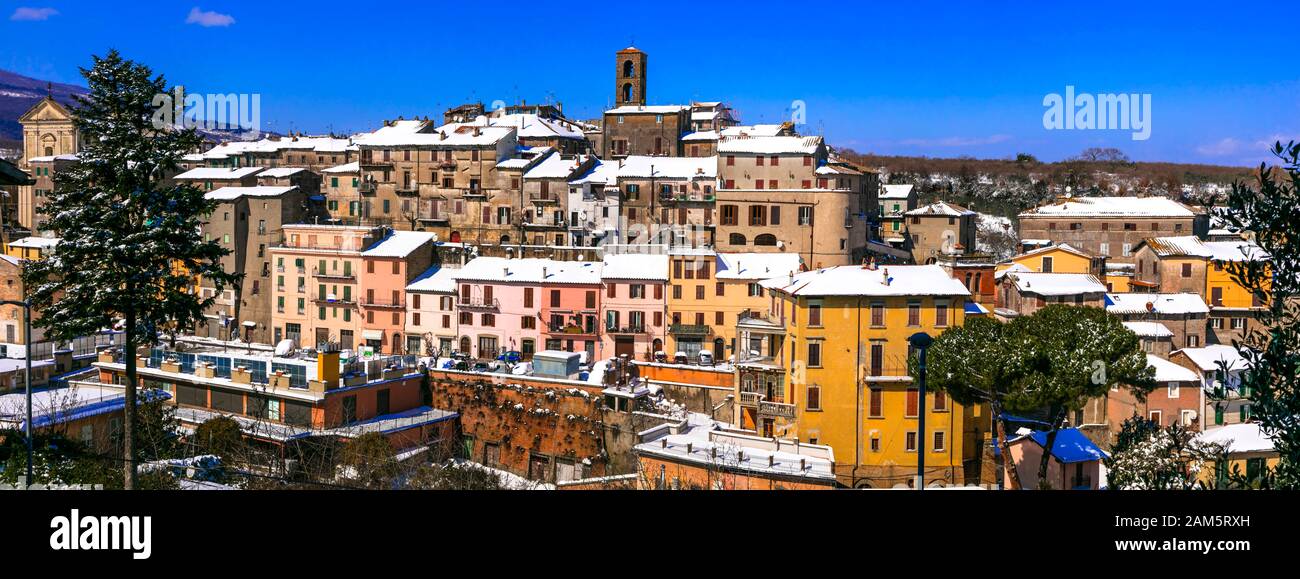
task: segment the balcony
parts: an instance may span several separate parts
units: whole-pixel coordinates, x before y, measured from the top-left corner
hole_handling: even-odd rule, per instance
[[[358,188],[359,192],[363,195],[375,195],[377,191],[377,183],[373,181],[364,181],[359,184]]]
[[[560,202],[558,196],[552,195],[538,195],[529,197],[529,202],[536,205],[558,205]]]
[[[764,396],[762,393],[754,392],[748,392],[742,391],[740,394],[740,402],[742,407],[758,407]]]
[[[669,329],[669,333],[678,336],[705,336],[711,333],[711,327],[707,325],[672,324]]]
[[[564,228],[568,226],[565,221],[561,219],[545,219],[537,221],[523,221],[522,224],[524,228],[541,229],[549,229]]]
[[[320,279],[344,281],[355,281],[356,277],[355,273],[348,271],[338,272],[320,271],[319,268],[313,268],[312,276]]]
[[[391,300],[365,299],[360,302],[363,307],[373,309],[405,309],[404,301],[400,300],[395,301]]]
[[[776,402],[771,402],[760,400],[758,403],[759,416],[769,416],[781,418],[792,419],[795,417],[795,406],[792,404],[788,404]]]
[[[317,296],[311,299],[312,303],[318,306],[352,307],[357,303],[350,297],[339,298],[331,295],[328,295],[324,297]]]
[[[462,296],[457,302],[457,308],[464,310],[487,311],[499,311],[500,307],[500,303],[498,299],[494,298],[486,300],[481,297],[475,297],[467,298]]]
[[[419,185],[415,183],[408,183],[403,185],[395,187],[395,194],[399,196],[408,197],[414,197],[419,195]]]
[[[631,326],[615,327],[605,326],[606,333],[611,334],[634,335],[646,334],[647,331],[644,326]]]
[[[596,335],[595,327],[588,329],[578,325],[572,324],[547,324],[546,328],[547,334],[571,336],[592,336]]]

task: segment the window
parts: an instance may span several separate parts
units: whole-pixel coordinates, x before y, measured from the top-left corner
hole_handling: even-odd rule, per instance
[[[561,294],[560,290],[550,290],[550,307],[555,308],[560,307],[561,303]]]
[[[808,386],[806,396],[806,409],[814,411],[821,410],[820,401],[820,387],[815,384]]]
[[[919,390],[915,388],[908,388],[906,391],[906,400],[905,417],[916,417],[919,413]]]
[[[870,388],[869,397],[869,416],[877,418],[883,417],[883,390],[880,388],[876,388]]]
[[[798,225],[803,226],[813,225],[813,208],[810,206],[800,206],[798,209]]]
[[[766,215],[766,206],[755,205],[750,207],[749,216],[749,226],[766,226],[767,222]]]
[[[822,308],[821,304],[812,304],[810,303],[808,307],[808,326],[819,327],[822,325]]]
[[[723,205],[721,209],[721,225],[738,225],[738,207],[735,205]],[[743,241],[743,236],[740,237]],[[743,245],[743,242],[739,244]]]
[[[1149,412],[1149,420],[1159,425],[1163,426],[1162,417],[1162,411],[1158,410],[1153,410]]]
[[[941,452],[945,451],[945,432],[941,431],[937,431],[933,433],[933,452]]]
[[[944,304],[936,304],[935,309],[935,323],[936,327],[946,327],[948,324],[948,305]]]
[[[878,303],[871,304],[870,322],[872,327],[883,327],[885,323],[884,321],[885,317],[885,309],[884,304]]]
[[[1190,278],[1192,275],[1192,263],[1182,263],[1181,266],[1181,277],[1186,278]]]
[[[944,412],[948,410],[948,400],[945,392],[939,391],[934,393],[934,398],[933,411],[938,412]]]
[[[921,305],[918,303],[908,303],[908,326],[921,326]]]
[[[821,367],[822,360],[821,359],[821,342],[816,341],[808,342],[808,348],[807,365],[814,368]]]
[[[906,452],[917,452],[917,432],[913,431],[907,431],[905,437],[905,447]]]

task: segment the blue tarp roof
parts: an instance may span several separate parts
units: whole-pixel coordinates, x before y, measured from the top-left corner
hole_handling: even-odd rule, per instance
[[[987,309],[979,303],[969,301],[965,302],[964,309],[966,314],[975,315],[985,315],[989,313]]]
[[[1057,460],[1064,464],[1101,460],[1109,456],[1098,447],[1080,431],[1076,428],[1058,429],[1051,453]],[[1041,431],[1034,431],[1028,436],[1041,447],[1046,447],[1047,432]],[[1023,436],[1012,440],[1018,440]]]

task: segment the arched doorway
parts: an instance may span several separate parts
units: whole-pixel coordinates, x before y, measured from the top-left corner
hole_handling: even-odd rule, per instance
[[[713,345],[714,360],[716,364],[724,361],[725,350],[724,341],[722,338],[715,338]]]
[[[470,346],[471,342],[469,336],[464,336],[460,339],[459,348],[459,352],[463,355],[469,355],[470,351]]]

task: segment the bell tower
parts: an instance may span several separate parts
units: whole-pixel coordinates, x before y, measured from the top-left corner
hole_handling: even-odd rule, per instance
[[[646,92],[647,54],[633,46],[616,52],[616,106],[644,106],[646,102]]]

